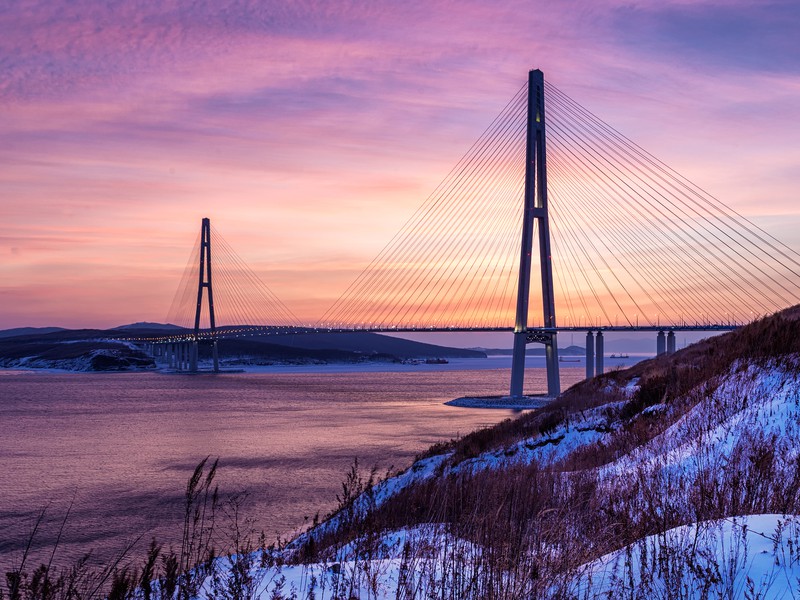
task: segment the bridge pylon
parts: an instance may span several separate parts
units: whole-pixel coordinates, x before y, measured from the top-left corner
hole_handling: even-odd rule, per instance
[[[200,322],[202,309],[203,289],[207,290],[210,336],[210,340],[212,347],[213,365],[215,373],[219,371],[218,348],[216,334],[212,278],[210,218],[202,218],[201,233],[198,288],[194,327],[194,337],[191,352],[190,367],[192,371],[197,371],[198,347],[200,339]]]
[[[510,393],[512,397],[523,397],[526,345],[532,341],[545,344],[548,388],[548,396],[557,396],[560,392],[560,387],[553,278],[550,243],[547,191],[544,79],[543,72],[537,69],[529,72],[528,95],[524,205],[520,267],[514,336]],[[527,330],[534,228],[538,224],[538,231],[544,328],[532,331]]]

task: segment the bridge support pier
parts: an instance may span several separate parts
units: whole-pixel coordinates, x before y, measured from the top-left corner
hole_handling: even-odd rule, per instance
[[[547,378],[548,396],[555,397],[560,394],[560,376],[558,360],[557,341],[557,334],[553,331],[550,341],[545,343],[545,352],[547,372]]]
[[[195,341],[191,342],[190,353],[190,366],[189,368],[191,372],[196,373],[198,370],[198,343],[195,339]]]
[[[591,379],[594,375],[594,336],[591,330],[586,333],[585,351],[586,355],[585,357],[586,379]]]
[[[213,369],[215,373],[219,372],[219,368],[218,347],[217,340],[215,339],[212,345],[212,349]]]
[[[676,339],[674,331],[670,330],[667,335],[667,341],[666,339],[667,347],[667,354],[671,354],[675,353],[676,349]]]
[[[527,333],[524,331],[515,331],[513,341],[511,378],[510,387],[510,395],[513,397],[519,397],[523,396],[524,376],[527,341]]]
[[[596,375],[602,375],[604,371],[604,339],[602,331],[597,330],[596,339],[596,352],[595,350],[596,367],[595,371]]]
[[[666,351],[665,334],[663,330],[658,332],[656,344],[657,356],[664,355]]]

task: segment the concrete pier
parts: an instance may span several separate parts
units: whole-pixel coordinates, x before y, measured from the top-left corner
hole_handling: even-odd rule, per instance
[[[671,354],[675,353],[676,349],[676,337],[674,331],[670,330],[667,335],[667,354]]]
[[[594,376],[594,336],[592,330],[587,331],[585,348],[586,354],[586,358],[585,362],[586,368],[586,378],[589,379]]]
[[[596,375],[601,375],[604,371],[604,339],[602,331],[598,331],[596,335],[596,346],[595,354],[596,366],[595,371]]]
[[[663,330],[658,332],[657,337],[657,355],[659,356],[666,353],[665,334]]]

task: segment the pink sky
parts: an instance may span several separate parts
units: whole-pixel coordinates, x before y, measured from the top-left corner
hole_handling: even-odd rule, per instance
[[[201,222],[206,216],[271,289],[304,320],[315,321],[415,210],[527,78],[529,68],[542,68],[550,81],[658,157],[800,251],[800,45],[800,9],[795,2],[685,1],[353,2],[190,2],[144,0],[125,3],[44,0],[14,4],[0,13],[0,199],[3,221],[0,238],[0,328],[23,326],[106,327],[134,321],[164,321]]]

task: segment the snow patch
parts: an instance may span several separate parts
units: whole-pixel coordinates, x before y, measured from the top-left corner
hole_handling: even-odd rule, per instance
[[[584,566],[575,586],[575,597],[606,598],[632,597],[643,598],[677,597],[686,599],[713,598],[796,598],[800,576],[800,520],[797,516],[771,515],[754,515],[682,526],[657,535],[650,536]]]

